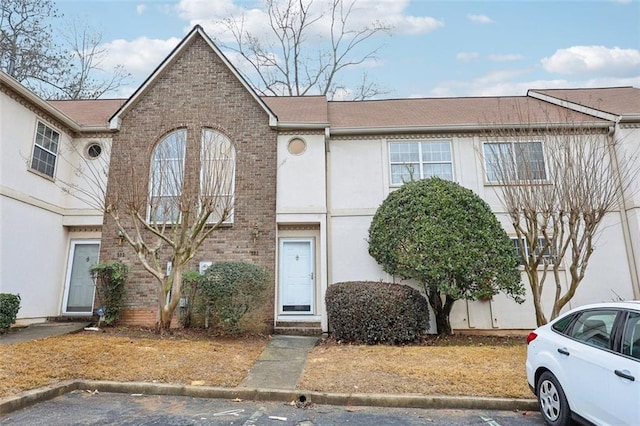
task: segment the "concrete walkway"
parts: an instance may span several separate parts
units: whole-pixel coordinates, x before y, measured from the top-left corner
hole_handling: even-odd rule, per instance
[[[274,335],[271,339],[241,384],[240,387],[262,389],[281,389],[294,390],[305,365],[308,354],[318,342],[319,337]]]
[[[47,322],[45,323],[38,323],[29,325],[25,327],[15,327],[3,334],[0,334],[0,345],[5,345],[46,338],[80,331],[89,325],[89,322]]]

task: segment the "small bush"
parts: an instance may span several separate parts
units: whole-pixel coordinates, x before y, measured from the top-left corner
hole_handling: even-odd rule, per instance
[[[184,328],[188,328],[192,326],[195,307],[198,303],[198,295],[203,277],[198,270],[188,270],[182,273],[182,295],[186,300],[186,306],[180,308],[180,323]]]
[[[429,326],[429,318],[428,303],[421,293],[415,289],[405,285],[377,282],[344,282],[331,285],[327,290],[325,299],[329,323],[333,330],[334,337],[338,340],[371,344],[396,344],[415,341],[425,334]]]
[[[104,322],[108,325],[114,324],[118,319],[124,306],[125,284],[130,268],[127,264],[117,261],[94,264],[90,268],[90,273],[97,279],[96,288],[98,301],[100,305],[99,308],[104,316]]]
[[[222,262],[214,264],[206,269],[200,284],[200,292],[210,308],[210,312],[214,319],[224,332],[236,333],[240,331],[239,326],[240,321],[245,314],[257,307],[263,302],[263,295],[271,281],[267,270],[255,264],[244,262]]]
[[[20,303],[21,299],[19,295],[17,295],[6,293],[0,293],[0,329],[6,329],[12,326],[16,322],[17,314],[20,308]]]

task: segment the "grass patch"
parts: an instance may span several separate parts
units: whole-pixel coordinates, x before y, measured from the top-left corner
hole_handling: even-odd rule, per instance
[[[79,333],[9,345],[0,345],[0,398],[69,379],[152,382],[188,385],[196,381],[205,386],[235,387],[239,385],[266,345],[268,338],[260,335],[231,338],[213,335],[206,331],[195,329],[179,330],[161,337],[151,330],[116,327],[99,332],[84,331]],[[322,340],[311,352],[298,385],[299,390],[345,393],[377,393],[532,398],[526,380],[525,369],[526,345],[522,337],[456,336],[440,338],[431,335],[419,344],[403,346],[375,346],[342,344],[329,339]]]
[[[512,338],[469,336],[453,336],[444,338],[429,338],[419,345],[405,346],[384,346],[348,345],[327,341],[317,346],[310,354],[303,374],[298,385],[302,389],[325,392],[417,394],[459,396],[533,398],[527,384],[525,368],[526,346],[522,338]]]
[[[179,384],[189,384],[194,381],[203,381],[205,386],[235,387],[241,382],[268,341],[263,337],[240,338],[236,339],[184,335],[160,337],[151,332],[142,331],[132,334],[119,330],[108,333],[85,332],[10,345],[0,345],[0,397],[16,394],[23,391],[70,379],[153,382]]]

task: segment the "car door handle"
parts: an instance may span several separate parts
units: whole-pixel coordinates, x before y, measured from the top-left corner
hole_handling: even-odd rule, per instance
[[[620,377],[631,381],[635,381],[635,377],[631,375],[619,370],[614,370],[615,374]]]
[[[559,348],[558,347],[557,352],[563,355],[569,356],[570,355],[569,351],[565,348]]]

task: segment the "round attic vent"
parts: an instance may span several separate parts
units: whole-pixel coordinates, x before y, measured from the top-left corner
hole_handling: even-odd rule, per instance
[[[303,153],[306,149],[306,142],[302,139],[297,137],[292,139],[291,139],[288,144],[288,150],[291,154],[295,155],[299,155]]]

